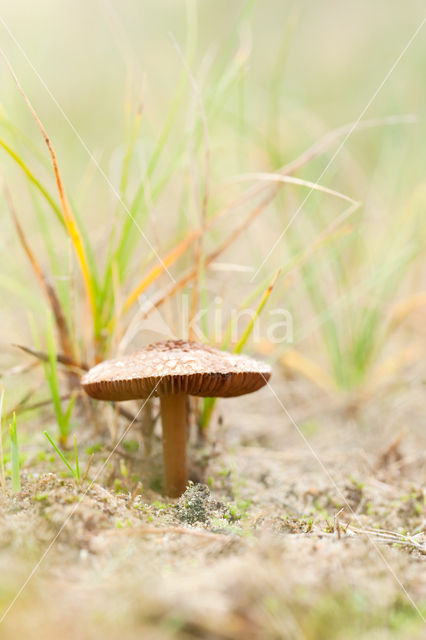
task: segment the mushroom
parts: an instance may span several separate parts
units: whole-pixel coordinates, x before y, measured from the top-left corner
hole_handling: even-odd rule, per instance
[[[82,386],[88,395],[98,400],[119,401],[150,398],[159,395],[161,409],[164,470],[165,475],[164,492],[171,497],[179,497],[186,489],[188,478],[186,455],[187,425],[187,396],[212,397],[232,397],[254,392],[266,384],[271,374],[271,368],[266,364],[245,356],[228,353],[199,343],[182,340],[172,340],[152,344],[130,355],[117,359],[104,361],[89,370],[81,379]]]

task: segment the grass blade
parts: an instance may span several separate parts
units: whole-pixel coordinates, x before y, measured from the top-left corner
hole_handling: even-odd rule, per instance
[[[67,357],[62,354],[56,354],[56,358],[57,362],[67,367],[71,370],[80,375],[89,369],[88,365],[85,363],[79,363]],[[48,353],[39,350],[35,350],[20,344],[12,344],[12,346],[16,347],[29,355],[34,357],[43,362],[49,362],[49,357]]]
[[[78,225],[68,201],[59,169],[57,158],[48,134],[36,112],[32,104],[22,87],[6,55],[2,52],[4,58],[12,76],[30,111],[34,119],[42,134],[50,154],[56,182],[58,192],[61,204],[63,221],[77,256],[84,281],[86,293],[91,311],[94,320],[96,316],[96,306],[94,289],[92,279],[81,234]]]
[[[65,225],[61,210],[53,198],[34,175],[26,164],[18,154],[0,137],[0,145],[12,158],[20,167],[30,181],[40,192],[50,205],[62,226],[65,227]]]
[[[77,442],[77,438],[75,435],[74,439],[74,443],[75,463],[75,476],[79,483],[80,481],[80,472],[78,456]]]
[[[6,487],[5,480],[4,457],[3,449],[2,428],[3,411],[4,397],[4,390],[5,389],[1,388],[0,399],[0,459],[1,485],[4,492]]]
[[[12,490],[15,492],[19,492],[21,489],[20,472],[19,451],[17,431],[16,416],[15,411],[13,414],[12,424],[10,426],[10,434],[11,456],[12,480]]]
[[[18,235],[19,239],[31,265],[40,287],[43,291],[47,298],[51,307],[55,320],[61,346],[66,357],[72,358],[73,352],[68,327],[59,299],[55,290],[48,281],[40,265],[27,240],[17,215],[9,189],[5,188],[5,194],[9,207]]]
[[[267,302],[272,292],[276,282],[280,274],[281,270],[278,270],[261,299],[260,302],[239,341],[234,349],[235,353],[240,353],[242,350],[253,330],[255,323],[259,317]]]
[[[282,175],[278,173],[258,172],[238,175],[231,179],[232,182],[258,181],[263,182],[278,183],[291,184],[308,188],[312,191],[315,190],[344,200],[352,204],[358,204],[356,201],[342,193],[317,183],[287,175]]]
[[[126,300],[123,307],[122,314],[126,313],[133,305],[144,291],[159,277],[163,274],[166,267],[169,267],[181,257],[192,243],[202,234],[202,230],[200,229],[195,231],[191,231],[183,241],[182,241],[167,254],[162,261],[162,264],[155,265],[143,278],[140,282],[129,295]]]
[[[68,469],[70,470],[74,478],[75,476],[76,478],[76,472],[69,463],[62,452],[55,443],[47,431],[45,430],[43,433],[55,450]]]
[[[263,295],[255,312],[238,343],[234,349],[235,353],[240,353],[253,330],[256,321],[259,317],[267,302],[270,296],[281,271],[280,269],[275,275],[272,281]],[[202,429],[206,429],[210,421],[213,410],[217,400],[216,398],[206,398],[203,402],[203,409],[201,415],[200,424]]]

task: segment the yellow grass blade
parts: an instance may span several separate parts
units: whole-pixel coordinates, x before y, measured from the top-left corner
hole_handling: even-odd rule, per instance
[[[190,232],[183,241],[182,241],[175,247],[162,259],[162,263],[151,268],[149,272],[145,275],[139,283],[128,296],[125,302],[122,310],[122,314],[126,313],[132,306],[143,292],[159,277],[164,273],[165,269],[171,266],[175,261],[179,259],[193,242],[202,235],[202,229],[198,229],[198,230]]]
[[[396,376],[400,371],[424,358],[424,346],[418,343],[416,343],[403,349],[394,355],[388,358],[381,363],[372,371],[370,381],[376,386]]]
[[[76,253],[85,285],[86,292],[93,319],[96,315],[96,307],[95,296],[89,267],[85,252],[81,234],[77,223],[66,196],[55,153],[49,137],[30,100],[24,91],[9,61],[4,52],[1,52],[5,60],[11,74],[31,113],[44,138],[50,154],[61,204],[63,217],[66,228]]]
[[[204,268],[211,264],[220,254],[224,252],[262,211],[274,197],[267,196],[258,206],[254,208],[238,227],[236,227],[220,246],[205,257],[203,263]],[[161,298],[154,302],[147,315],[155,309],[162,305],[168,299],[172,297],[189,283],[196,278],[198,273],[197,268],[192,268],[183,276],[169,288],[165,295],[161,296]],[[222,211],[213,218],[217,220],[224,215]],[[211,220],[205,227],[208,228],[211,226]]]
[[[0,145],[12,158],[21,168],[24,172],[29,180],[33,183],[53,209],[60,223],[64,226],[64,222],[61,211],[57,204],[52,197],[39,181],[20,157],[1,137],[0,140]]]
[[[327,392],[335,391],[335,386],[331,377],[325,370],[312,360],[295,349],[288,349],[281,358],[281,362],[284,366],[286,368],[293,372],[300,374],[305,378],[315,384],[321,389]]]
[[[395,329],[398,326],[412,313],[425,306],[426,306],[426,292],[421,292],[410,296],[395,305],[391,312],[390,325],[391,330]]]

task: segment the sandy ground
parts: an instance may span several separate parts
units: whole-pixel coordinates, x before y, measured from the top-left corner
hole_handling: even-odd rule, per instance
[[[425,436],[421,386],[382,392],[354,411],[346,402],[332,401],[295,382],[278,382],[274,387],[278,400],[267,388],[247,399],[223,402],[206,442],[191,447],[194,483],[179,501],[169,502],[154,490],[160,472],[159,442],[154,437],[152,457],[145,457],[139,431],[136,427],[105,465],[110,438],[81,426],[87,443],[98,443],[89,475],[79,488],[55,459],[29,455],[24,466],[21,493],[2,495],[0,505],[1,637],[88,638],[208,639],[265,638],[426,638],[426,599],[425,478]],[[84,470],[90,455],[81,451],[81,465]],[[290,408],[291,420],[281,404]]]

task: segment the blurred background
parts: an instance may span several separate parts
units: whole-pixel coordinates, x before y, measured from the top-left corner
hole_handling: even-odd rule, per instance
[[[31,636],[41,624],[46,637],[179,638],[251,638],[424,638],[426,587],[424,568],[426,508],[425,494],[426,196],[426,33],[424,0],[328,0],[196,1],[0,1],[0,173],[0,370],[8,424],[16,408],[19,439],[14,460],[22,491],[9,491],[13,462],[8,429],[4,428],[6,489],[0,493],[1,609],[5,612],[41,557],[44,563],[2,627],[3,637]],[[78,381],[70,362],[80,369],[168,334],[183,338],[199,312],[198,340],[260,356],[274,367],[270,386],[249,397],[194,407],[201,427],[212,426],[200,447],[202,429],[192,429],[191,458],[195,479],[209,484],[214,500],[202,486],[202,534],[194,537],[184,497],[178,511],[161,496],[161,436],[158,427],[149,457],[139,422],[121,443],[132,415],[74,400]],[[40,130],[8,67],[7,60],[50,137],[70,204],[69,212],[60,202],[49,153]],[[72,466],[64,464],[42,434],[48,428],[72,465],[71,431],[91,488],[83,504]],[[49,354],[47,363],[16,350],[15,343]],[[51,541],[78,504],[78,512],[49,552]],[[157,536],[144,534],[140,527],[158,527]],[[55,365],[57,353],[67,356],[65,367]],[[274,323],[285,318],[286,325],[274,333]],[[379,549],[368,539],[372,530]]]
[[[125,298],[155,259],[152,249],[162,256],[207,218],[226,212],[204,236],[203,252],[213,251],[240,225],[245,226],[233,243],[207,266],[198,303],[209,315],[203,326],[206,341],[213,332],[214,296],[220,301],[224,331],[233,308],[254,307],[279,268],[282,272],[268,303],[270,309],[287,309],[292,319],[292,340],[271,345],[265,337],[272,315],[262,314],[262,338],[246,346],[281,364],[285,375],[302,377],[323,390],[364,394],[416,366],[423,372],[425,281],[424,251],[425,163],[425,38],[421,31],[407,47],[424,14],[423,1],[354,3],[329,0],[326,5],[307,2],[167,2],[143,4],[136,2],[38,2],[36,11],[24,2],[1,4],[2,48],[52,140],[69,199],[91,247],[100,282],[108,265],[108,247],[131,209],[145,238],[132,227],[126,269],[112,298]],[[77,295],[76,330],[80,349],[89,361],[96,357],[87,344],[87,307],[77,302],[83,286],[69,240],[43,197],[22,169],[22,162],[57,200],[49,155],[33,118],[4,61],[0,67],[2,92],[0,125],[3,142],[1,169],[22,225],[42,267],[55,284],[66,307],[71,278]],[[43,298],[33,286],[30,266],[18,240],[5,198],[1,200],[2,355],[8,365],[15,357],[7,346],[13,342],[33,344],[29,315],[36,314],[38,327],[43,333]],[[254,176],[234,179],[242,174],[273,173],[313,146],[314,152],[292,173],[302,180],[320,184],[345,195],[351,202],[303,185],[284,185],[247,225],[242,221],[262,201],[255,188],[272,189],[276,185]],[[145,293],[152,302],[168,292],[171,276],[176,279],[197,261],[193,245]],[[168,326],[180,314],[176,295],[161,310]],[[129,314],[107,351],[115,352],[131,318]],[[150,340],[133,331],[125,343],[127,349]],[[352,200],[361,204],[346,214]],[[192,283],[178,293],[191,292]]]

